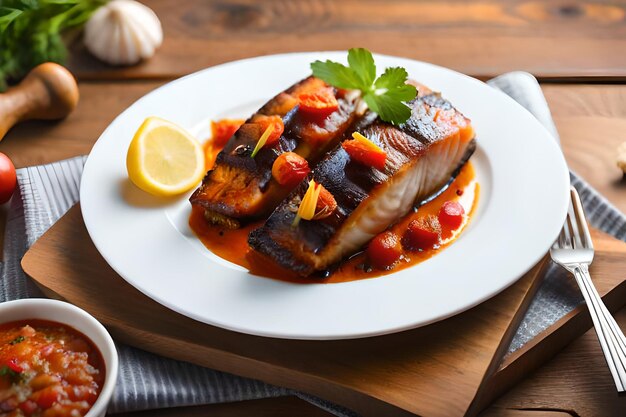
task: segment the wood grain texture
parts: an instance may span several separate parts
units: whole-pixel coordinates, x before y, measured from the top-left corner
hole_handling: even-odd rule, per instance
[[[533,410],[539,411],[560,410],[572,416],[597,417],[618,417],[626,415],[626,397],[618,396],[594,330],[590,330],[567,347],[553,359],[493,404],[494,409]],[[626,309],[622,309],[614,316],[622,329],[626,329]],[[491,413],[480,417],[492,417]],[[586,320],[590,320],[586,312]]]
[[[76,110],[65,119],[61,121],[28,121],[17,126],[8,133],[0,144],[0,151],[8,155],[13,161],[16,167],[20,167],[47,163],[89,153],[93,145],[100,135],[116,116],[135,101],[163,83],[159,82],[128,82],[108,83],[92,82],[79,84],[81,97]]]
[[[579,337],[592,326],[591,319],[584,303],[566,315],[518,350],[504,358],[498,370],[482,388],[491,394],[487,397],[492,400],[505,392],[557,354],[572,341]],[[625,305],[626,297],[626,282],[616,286],[610,291],[606,290],[614,285],[612,277],[621,277],[620,271],[626,266],[626,244],[618,241],[601,232],[592,230],[594,244],[596,251],[604,255],[600,258],[595,258],[590,270],[595,285],[609,310],[615,312]],[[563,374],[559,374],[559,378],[563,378]]]
[[[346,0],[240,0],[236,1],[214,0],[144,0],[161,18],[165,35],[163,46],[150,61],[130,69],[105,66],[78,48],[69,67],[82,79],[165,78],[177,77],[213,65],[237,59],[267,54],[298,51],[343,50],[357,46],[366,47],[376,52],[418,59],[449,67],[479,77],[488,78],[510,70],[526,70],[544,78],[626,77],[626,55],[616,52],[626,50],[626,3],[620,1],[508,0],[504,1],[484,0],[473,1],[405,0],[374,1]]]
[[[538,268],[498,296],[464,313],[433,325],[392,335],[356,340],[332,341],[309,341],[281,340],[239,334],[199,323],[179,315],[144,296],[116,275],[97,252],[86,231],[77,205],[34,244],[22,261],[23,268],[52,296],[61,297],[87,310],[107,326],[117,340],[160,354],[307,392],[351,408],[366,416],[387,415],[460,416],[467,410],[488,370],[495,369],[500,357],[495,354],[507,347],[510,339],[502,337],[512,332],[522,315],[520,308],[533,286]]]
[[[544,84],[543,88],[560,134],[564,151],[570,167],[581,175],[622,211],[626,213],[626,182],[622,180],[622,174],[615,164],[616,146],[626,140],[626,85],[564,85]],[[88,153],[96,140],[109,123],[122,111],[140,97],[161,85],[162,81],[120,82],[107,83],[95,82],[80,83],[81,97],[77,110],[62,122],[26,122],[13,129],[0,144],[0,151],[10,156],[17,167],[46,163],[70,157]]]
[[[570,412],[560,410],[544,409],[528,409],[524,410],[518,409],[511,409],[494,406],[479,415],[482,417],[573,417]]]
[[[562,86],[544,85],[544,91],[560,134],[565,155],[571,168],[589,182],[603,195],[623,212],[626,212],[626,181],[621,170],[616,165],[617,147],[626,140],[626,86],[600,85]]]

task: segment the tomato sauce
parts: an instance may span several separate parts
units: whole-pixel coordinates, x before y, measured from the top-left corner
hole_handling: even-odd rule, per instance
[[[442,224],[441,242],[430,249],[411,251],[403,249],[400,259],[392,268],[385,270],[376,269],[371,267],[364,252],[359,253],[342,262],[324,278],[316,277],[303,278],[274,263],[266,257],[250,249],[247,241],[249,233],[262,225],[263,221],[251,223],[239,229],[232,230],[209,224],[205,221],[202,208],[194,207],[189,220],[190,227],[207,248],[212,252],[224,259],[247,269],[253,274],[290,282],[307,284],[316,283],[337,283],[377,277],[390,274],[425,261],[438,253],[454,242],[467,226],[476,209],[480,185],[476,182],[474,169],[470,161],[463,167],[454,181],[440,195],[408,214],[400,221],[389,229],[401,237],[411,221],[431,215],[437,216],[443,204],[449,201],[455,201],[462,205],[466,213],[460,226],[454,229]],[[205,145],[207,152],[207,170],[214,164],[215,156],[222,149],[210,140]]]
[[[99,351],[88,338],[72,328],[57,323],[40,320],[27,320],[0,325],[0,417],[11,417],[84,416],[97,400],[105,380],[105,368],[104,361]]]

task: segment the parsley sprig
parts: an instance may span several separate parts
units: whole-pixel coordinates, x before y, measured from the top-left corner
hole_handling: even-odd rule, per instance
[[[404,123],[411,116],[411,110],[405,103],[415,98],[417,94],[416,88],[412,85],[406,84],[408,74],[404,68],[398,67],[387,68],[381,76],[376,79],[376,66],[371,52],[363,48],[351,48],[348,53],[348,66],[328,60],[324,62],[318,60],[311,64],[313,75],[338,88],[361,90],[362,98],[371,110],[377,113],[382,120],[397,125]]]
[[[20,335],[15,338],[15,339],[8,343],[11,345],[15,345],[20,343],[24,341],[25,339],[25,337],[21,335]]]
[[[7,88],[9,82],[15,82],[22,78],[28,71],[37,65],[47,61],[56,62],[62,64],[66,61],[67,51],[63,36],[71,30],[80,28],[88,19],[97,8],[105,4],[108,0],[0,0],[0,93]]]

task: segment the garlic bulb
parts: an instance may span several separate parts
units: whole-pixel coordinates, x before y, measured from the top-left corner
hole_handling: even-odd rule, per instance
[[[133,0],[112,0],[95,12],[85,26],[85,36],[84,41],[88,50],[99,59],[107,63],[117,65],[130,65],[135,64],[142,60],[151,57],[162,42],[163,36],[161,24],[155,13],[148,7]]]

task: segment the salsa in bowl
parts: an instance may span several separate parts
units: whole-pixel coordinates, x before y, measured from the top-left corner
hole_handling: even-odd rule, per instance
[[[0,304],[0,417],[78,416],[95,417],[104,416],[117,379],[118,358],[114,343],[102,325],[86,312],[68,303],[43,299],[27,299]]]

